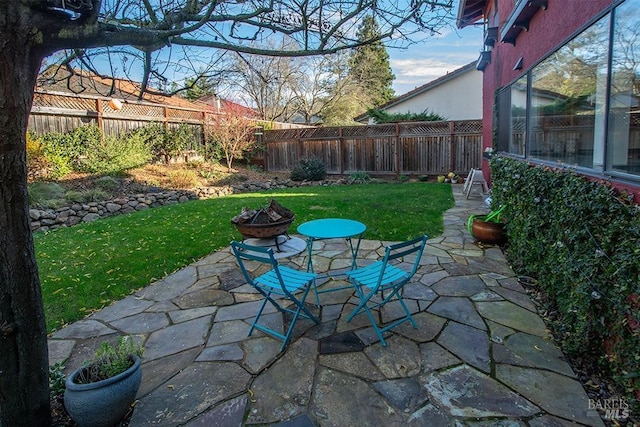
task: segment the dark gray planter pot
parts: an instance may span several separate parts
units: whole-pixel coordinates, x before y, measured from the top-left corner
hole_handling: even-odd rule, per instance
[[[137,356],[133,356],[134,364],[124,372],[108,379],[88,384],[75,384],[74,380],[84,368],[80,368],[67,377],[65,385],[64,404],[67,411],[73,420],[81,427],[111,427],[117,425],[127,413],[134,400],[141,383],[141,359]]]

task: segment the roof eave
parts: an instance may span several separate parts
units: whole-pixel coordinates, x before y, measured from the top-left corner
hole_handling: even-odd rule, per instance
[[[457,28],[463,28],[467,26],[475,24],[479,20],[483,18],[484,12],[486,6],[487,0],[460,0],[456,22]]]

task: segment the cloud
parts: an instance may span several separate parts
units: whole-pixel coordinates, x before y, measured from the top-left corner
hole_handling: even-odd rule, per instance
[[[467,64],[473,60],[473,55],[463,55],[442,59],[428,58],[406,59],[391,60],[391,67],[396,77],[392,86],[398,95],[405,93],[415,88],[445,75]]]
[[[441,36],[435,36],[424,43],[414,45],[404,50],[389,50],[391,68],[396,78],[393,83],[393,87],[397,95],[403,94],[419,86],[423,85],[463,66],[477,59],[482,46],[482,29],[472,29],[459,31],[449,31]]]

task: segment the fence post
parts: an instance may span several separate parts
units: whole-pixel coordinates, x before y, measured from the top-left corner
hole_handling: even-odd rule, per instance
[[[341,125],[338,130],[338,136],[339,134],[338,143],[339,141],[338,150],[338,155],[339,171],[340,175],[344,175],[344,167],[343,158],[344,158],[343,154],[344,146],[343,127]]]
[[[396,177],[399,178],[401,171],[401,165],[402,163],[400,158],[401,154],[400,140],[399,131],[399,123],[395,123],[395,130],[394,153],[395,161]]]
[[[98,127],[100,131],[101,135],[104,135],[103,119],[103,113],[101,100],[98,98],[96,98],[95,101],[96,104],[97,120]]]
[[[455,167],[456,150],[455,145],[455,122],[450,120],[449,125],[450,135],[449,133],[450,141],[450,171],[452,171],[456,174]]]
[[[304,148],[303,145],[301,133],[300,129],[296,129],[295,135],[296,134],[295,140],[296,138],[296,158],[295,158],[290,166],[290,170],[292,170],[299,162],[303,157]]]
[[[202,138],[205,156],[208,155],[208,138],[206,130],[207,113],[206,111],[202,111],[202,132],[203,140]]]

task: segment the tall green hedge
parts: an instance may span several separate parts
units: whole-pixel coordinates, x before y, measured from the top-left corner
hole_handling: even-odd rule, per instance
[[[535,278],[549,300],[547,309],[557,312],[551,328],[566,353],[576,355],[589,351],[598,357],[602,368],[609,372],[611,377],[628,395],[640,400],[640,206],[634,204],[631,195],[616,192],[607,182],[587,179],[571,171],[531,165],[514,159],[498,156],[491,160],[493,185],[492,196],[492,207],[505,206],[504,215],[507,220],[508,246],[505,252],[517,273]]]

